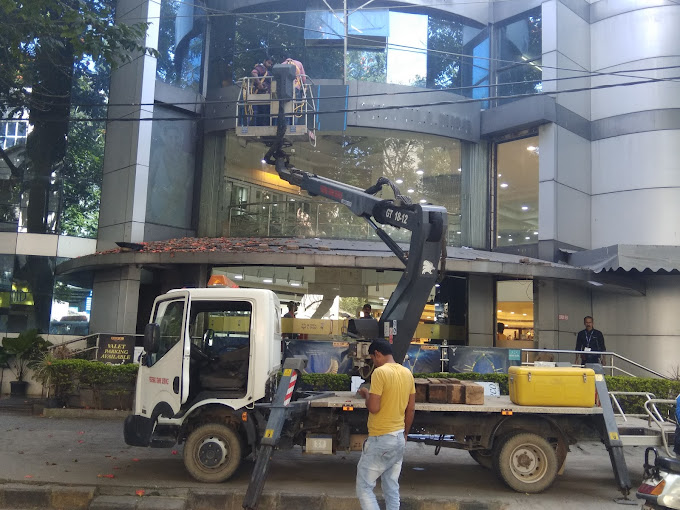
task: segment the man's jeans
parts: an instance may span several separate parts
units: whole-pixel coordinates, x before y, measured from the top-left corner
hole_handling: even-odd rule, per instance
[[[378,436],[371,436],[365,441],[361,457],[357,467],[356,491],[362,510],[380,510],[373,490],[379,477],[381,478],[381,486],[386,505],[386,510],[398,510],[400,505],[398,478],[399,479],[405,447],[405,441],[403,432],[395,436],[389,434]]]

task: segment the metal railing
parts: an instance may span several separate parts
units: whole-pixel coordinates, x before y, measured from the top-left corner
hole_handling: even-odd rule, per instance
[[[656,406],[657,404],[672,405],[677,405],[677,401],[670,399],[660,399],[652,398],[645,402],[644,406],[649,418],[649,423],[654,422],[659,429],[663,445],[668,457],[674,458],[674,455],[670,452],[666,435],[665,426],[672,422],[666,421],[660,414]]]
[[[73,339],[48,347],[48,351],[53,351],[58,348],[66,347],[81,342],[85,342],[85,347],[79,348],[69,347],[68,357],[83,356],[87,359],[93,360],[97,360],[99,348],[100,335],[110,335],[107,333],[94,333],[89,335]],[[129,335],[124,336],[131,336],[136,339],[144,336],[139,334]],[[119,334],[110,334],[114,336]]]
[[[236,105],[236,134],[240,136],[271,136],[275,134],[280,103],[276,93],[276,83],[271,75],[264,77],[245,77],[237,81],[240,86],[239,96]],[[314,130],[314,115],[316,111],[311,81],[306,75],[301,75],[302,83],[301,88],[295,90],[295,98],[284,105],[286,121],[289,126],[287,136],[296,134],[305,135]],[[265,83],[265,89],[257,87]]]
[[[630,413],[626,414],[623,410],[618,400],[617,396],[641,396],[646,398],[645,404],[656,397],[653,393],[645,392],[610,391],[609,392],[610,397],[614,407],[619,411],[616,414],[621,416],[626,423],[629,417],[646,417],[648,413],[643,414],[641,413]],[[659,419],[663,420],[658,410],[654,405],[653,411]]]
[[[671,379],[661,374],[630,359],[610,351],[589,351],[588,355],[599,355],[603,356],[605,362],[607,356],[612,360],[610,365],[603,364],[603,368],[610,371],[610,375],[615,375],[615,372],[632,377],[636,377],[634,374],[615,364],[615,360],[627,363],[645,373],[664,379]],[[521,349],[522,353],[526,354],[526,360],[522,359],[522,364],[531,364],[529,357],[530,353],[548,353],[557,355],[558,359],[561,354],[569,354],[573,356],[584,354],[584,351],[551,349]],[[580,365],[572,363],[575,367]],[[560,361],[557,359],[553,361]]]

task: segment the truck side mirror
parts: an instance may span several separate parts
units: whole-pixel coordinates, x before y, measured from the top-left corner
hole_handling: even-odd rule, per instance
[[[215,333],[213,329],[206,329],[203,335],[203,349],[205,352],[209,348],[213,346],[214,337]]]
[[[144,333],[144,348],[145,352],[149,354],[156,353],[159,351],[160,343],[160,325],[155,323],[150,323],[146,325]]]

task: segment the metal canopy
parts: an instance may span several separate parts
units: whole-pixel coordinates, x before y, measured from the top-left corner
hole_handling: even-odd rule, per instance
[[[641,272],[647,270],[656,271],[680,271],[680,246],[654,245],[641,245],[619,244],[602,248],[571,253],[568,258],[569,263],[573,266],[589,269],[596,273],[604,271],[615,271],[620,269],[627,272],[633,270]]]

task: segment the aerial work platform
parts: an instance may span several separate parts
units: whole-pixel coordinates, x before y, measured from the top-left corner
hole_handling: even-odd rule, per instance
[[[298,137],[309,137],[312,142],[314,141],[316,106],[311,84],[306,76],[301,75],[302,85],[300,89],[296,89],[295,96],[292,100],[281,101],[277,94],[277,84],[272,76],[260,77],[245,77],[237,82],[241,85],[236,107],[236,135],[242,137],[274,138],[277,134],[277,124],[280,105],[283,104],[287,126],[285,133],[285,138]]]

